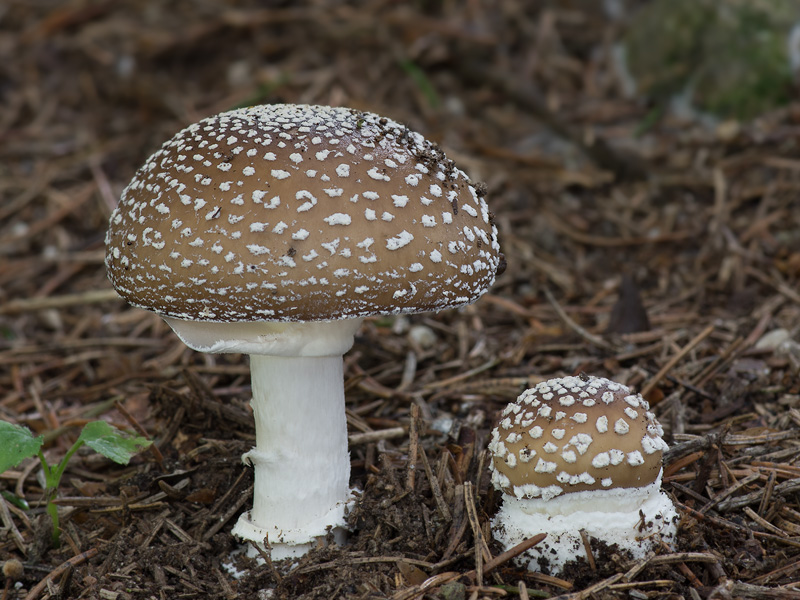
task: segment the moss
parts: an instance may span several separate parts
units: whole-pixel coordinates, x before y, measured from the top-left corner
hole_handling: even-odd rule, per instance
[[[714,28],[706,41],[705,59],[698,68],[694,85],[694,98],[698,108],[721,116],[748,119],[786,102],[790,99],[792,76],[787,54],[787,27],[781,27],[766,13],[756,7],[742,6],[734,13],[719,21],[726,26]]]
[[[647,95],[658,98],[678,92],[690,76],[693,65],[702,50],[702,42],[708,28],[712,25],[716,15],[709,0],[658,0],[644,6],[636,15],[626,32],[623,42],[626,51],[628,66],[637,83],[638,90]]]
[[[791,99],[793,80],[787,50],[787,37],[800,12],[800,0],[773,0],[766,2],[755,0],[732,0],[723,4],[711,0],[654,0],[634,17],[623,42],[626,50],[628,66],[640,92],[658,100],[689,90],[693,105],[700,110],[725,118],[749,119],[785,103]]]

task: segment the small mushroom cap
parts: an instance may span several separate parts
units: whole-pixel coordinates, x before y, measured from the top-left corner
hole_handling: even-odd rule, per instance
[[[491,465],[493,482],[498,489],[518,498],[540,498],[545,501],[565,493],[618,488],[642,487],[655,482],[660,472],[663,452],[667,447],[661,436],[663,431],[644,399],[625,386],[603,378],[565,377],[546,381],[524,392],[502,412],[499,424],[493,431],[489,448],[493,456]]]
[[[492,217],[483,198],[464,173],[433,144],[390,119],[352,109],[299,105],[265,105],[230,111],[203,120],[179,132],[146,162],[126,189],[109,222],[106,262],[111,283],[128,302],[172,318],[220,322],[263,320],[290,321],[324,320],[435,310],[472,303],[491,286],[503,262]]]

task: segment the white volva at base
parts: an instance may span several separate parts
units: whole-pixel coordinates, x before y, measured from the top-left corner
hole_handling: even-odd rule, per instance
[[[661,476],[655,482],[642,489],[628,488],[567,494],[548,501],[519,499],[504,494],[502,507],[492,521],[492,535],[508,549],[538,533],[547,533],[546,539],[516,558],[517,563],[533,571],[541,571],[551,574],[559,574],[567,562],[587,555],[580,533],[583,529],[588,536],[601,540],[610,545],[617,544],[620,549],[629,551],[635,559],[641,559],[663,541],[669,544],[674,538],[677,531],[678,515],[670,498],[660,490]]]
[[[340,545],[345,544],[347,533],[343,526],[345,522],[346,510],[355,501],[352,495],[348,502],[339,503],[332,511],[312,523],[306,523],[303,527],[285,530],[280,528],[276,525],[268,527],[262,527],[253,522],[251,515],[252,511],[248,511],[242,514],[232,530],[233,535],[250,542],[246,554],[252,558],[260,558],[260,553],[254,548],[253,544],[260,544],[263,550],[265,546],[260,541],[269,540],[271,549],[270,558],[274,560],[299,557],[311,550],[324,535],[330,530],[333,535],[334,542]]]

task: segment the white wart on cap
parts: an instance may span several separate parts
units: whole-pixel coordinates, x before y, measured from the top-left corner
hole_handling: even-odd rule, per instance
[[[471,303],[490,287],[503,263],[492,218],[479,190],[434,144],[390,119],[352,109],[297,105],[265,105],[230,111],[203,120],[179,132],[145,163],[125,191],[111,218],[107,239],[107,266],[113,286],[130,303],[172,318],[224,322],[259,320],[302,321],[438,310]]]
[[[678,515],[669,497],[660,490],[662,453],[667,447],[662,438],[663,431],[644,399],[621,384],[597,377],[566,377],[546,381],[524,392],[503,411],[490,441],[492,482],[503,494],[503,505],[492,520],[492,535],[507,549],[538,533],[548,533],[544,541],[517,557],[515,561],[532,570],[559,574],[569,562],[587,556],[581,532],[640,558],[663,542],[669,545],[676,535]]]
[[[641,487],[655,481],[660,471],[662,452],[667,447],[661,436],[663,431],[641,395],[633,394],[626,386],[601,378],[565,377],[544,382],[522,393],[516,401],[505,408],[491,439],[493,482],[506,493],[521,498],[541,498],[545,500],[565,493],[615,488]]]

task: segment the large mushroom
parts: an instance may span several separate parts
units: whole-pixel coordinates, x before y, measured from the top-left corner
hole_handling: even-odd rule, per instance
[[[179,132],[148,159],[125,190],[111,218],[106,240],[108,276],[119,294],[131,304],[160,314],[186,344],[199,352],[242,352],[250,355],[256,446],[243,457],[255,467],[254,508],[241,516],[233,533],[256,544],[268,539],[275,557],[301,555],[329,528],[343,526],[345,509],[351,498],[342,359],[364,317],[439,310],[473,303],[490,287],[503,263],[494,222],[480,191],[434,144],[390,119],[351,109],[301,105],[265,105],[230,111],[203,120]]]
[[[518,561],[531,570],[560,573],[568,562],[587,555],[581,532],[640,558],[664,542],[668,544],[674,540],[678,515],[670,498],[661,490],[662,454],[667,447],[662,438],[663,430],[644,399],[624,385],[599,377],[565,377],[548,380],[524,392],[504,409],[490,441],[492,481],[495,487],[503,492],[503,505],[492,521],[493,536],[508,548],[538,533],[547,533],[545,540],[518,557]]]

